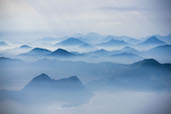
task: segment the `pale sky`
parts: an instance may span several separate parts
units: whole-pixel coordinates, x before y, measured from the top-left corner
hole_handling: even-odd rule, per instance
[[[163,35],[171,33],[171,26],[170,4],[169,0],[0,0],[0,33],[6,32],[10,34],[11,33],[28,33],[33,34],[31,33],[56,34],[63,34],[68,35],[76,33],[80,33],[97,32],[102,34],[125,35],[136,37],[142,37],[155,34],[159,34]]]

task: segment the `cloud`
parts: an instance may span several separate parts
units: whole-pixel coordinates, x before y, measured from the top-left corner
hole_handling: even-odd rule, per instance
[[[16,114],[20,113],[25,114],[72,114],[166,114],[166,111],[168,111],[170,104],[170,93],[164,93],[146,92],[127,91],[127,92],[119,91],[121,92],[114,92],[106,93],[108,92],[103,93],[101,92],[95,93],[95,95],[88,104],[83,104],[78,106],[72,107],[63,107],[59,104],[58,103],[42,105],[38,105],[34,104],[35,105],[29,104],[22,104],[12,101],[5,102],[1,103],[0,101],[0,109],[5,112],[9,112],[3,114]]]
[[[159,3],[162,4],[161,0],[110,0],[68,0],[35,0],[0,0],[0,32],[43,32],[66,33],[68,34],[79,33],[96,32],[105,34],[128,35],[134,37],[142,37],[147,35],[158,34],[168,34],[170,30],[170,22],[169,9],[167,6],[167,12],[165,9],[165,4],[161,6]],[[129,29],[133,27],[135,30]]]

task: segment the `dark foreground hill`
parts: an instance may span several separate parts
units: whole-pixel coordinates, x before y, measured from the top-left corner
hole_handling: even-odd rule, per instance
[[[76,105],[81,104],[87,102],[91,96],[91,94],[88,90],[82,83],[78,78],[79,77],[74,76],[57,80],[52,79],[47,75],[43,73],[42,74],[34,78],[20,91],[5,91],[7,90],[0,91],[1,94],[0,99],[3,100],[5,99],[10,100],[8,99],[14,100],[25,103],[56,103],[63,102],[69,104]]]

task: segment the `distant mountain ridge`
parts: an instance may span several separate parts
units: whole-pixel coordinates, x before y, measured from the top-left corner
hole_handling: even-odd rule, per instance
[[[143,46],[154,46],[152,45],[157,46],[162,45],[166,45],[166,43],[160,40],[155,36],[153,36],[149,38],[143,42],[138,45]]]
[[[98,49],[100,50],[96,50],[88,53],[89,54],[98,55],[105,56],[111,54],[111,52],[104,49]]]
[[[123,58],[128,59],[135,59],[133,60],[137,59],[140,60],[144,58],[140,56],[132,53],[122,52],[124,53],[114,54],[110,56],[116,58],[121,59]]]
[[[51,51],[43,48],[35,48],[30,51],[26,53],[21,54],[18,56],[40,56],[47,55],[51,53]]]
[[[130,44],[136,44],[140,42],[140,40],[130,37],[126,36],[117,36],[109,35],[104,38],[105,39],[111,40],[112,39],[117,40],[121,40],[126,42]]]
[[[122,67],[122,69],[116,71],[113,75],[113,76],[107,78],[105,77],[102,79],[96,80],[89,83],[90,88],[99,90],[98,89],[102,90],[111,89],[121,88],[126,90],[130,89],[140,90],[155,90],[153,91],[169,90],[171,89],[170,86],[171,77],[170,77],[169,73],[171,73],[171,64],[162,64],[157,61],[154,59],[146,59],[127,65],[126,67]]]
[[[57,50],[53,51],[53,52],[47,49],[41,48],[35,48],[30,51],[26,53],[21,54],[18,56],[34,56],[32,57],[37,56],[57,56],[55,57],[60,56],[58,57],[63,56],[67,57],[74,56],[76,55],[63,49],[59,48]]]
[[[76,38],[72,37],[70,38],[69,38],[56,44],[56,45],[63,46],[78,46],[84,45],[88,44]]]
[[[20,60],[10,58],[4,57],[0,57],[0,62],[15,62]]]
[[[112,39],[104,43],[99,44],[99,46],[125,46],[130,45],[126,42],[121,40],[116,40]]]
[[[115,50],[111,52],[114,54],[126,53],[139,54],[141,53],[137,50],[129,46],[127,46],[119,50]]]
[[[148,51],[164,51],[164,50],[169,52],[170,50],[171,52],[171,45],[161,45],[163,46],[159,46],[151,49]]]
[[[159,60],[164,63],[171,63],[171,56],[170,58],[171,54],[171,45],[161,45],[163,46],[158,46],[151,49],[143,52],[144,55],[148,57],[151,57],[152,59],[152,57],[158,60]]]

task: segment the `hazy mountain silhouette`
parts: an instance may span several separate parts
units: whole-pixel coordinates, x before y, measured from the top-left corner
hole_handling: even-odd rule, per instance
[[[162,54],[166,53],[164,54],[169,53],[167,54],[171,53],[171,45],[162,45],[164,46],[159,46],[151,49],[146,52],[153,53],[153,54],[156,53],[157,54],[158,53]]]
[[[128,64],[142,60],[143,60],[143,57],[140,56],[136,54],[124,52],[123,53],[113,54],[110,56],[110,60],[111,59],[115,62],[120,63],[124,64],[122,63],[127,63]]]
[[[26,85],[22,91],[26,91],[26,92],[35,90],[37,91],[41,91],[42,89],[42,91],[47,89],[47,91],[53,89],[53,92],[58,91],[56,92],[60,91],[61,93],[61,91],[65,92],[66,90],[69,91],[79,90],[82,91],[80,90],[85,89],[84,86],[78,78],[79,77],[74,76],[67,78],[60,79],[58,80],[54,80],[52,79],[47,75],[43,73],[38,76],[34,78]]]
[[[40,48],[35,48],[30,51],[26,53],[20,54],[20,56],[40,56],[47,55],[51,54],[51,51],[46,49]]]
[[[155,36],[153,36],[149,38],[143,42],[138,44],[140,46],[155,46],[166,45],[166,43],[160,40]]]
[[[24,49],[28,49],[31,48],[31,47],[27,45],[23,45],[18,48]]]
[[[104,49],[100,49],[92,52],[87,53],[90,54],[97,55],[101,55],[103,56],[106,55],[104,56],[109,55],[111,54],[111,52]]]
[[[7,62],[16,62],[20,60],[14,59],[13,59],[5,57],[0,57],[0,63]]]
[[[128,53],[124,52],[122,53],[110,55],[113,57],[111,58],[124,59],[130,59],[130,58],[134,60],[137,59],[135,60],[140,60],[144,58],[140,56],[132,53]]]
[[[87,44],[87,43],[84,42],[76,38],[71,37],[71,38],[65,40],[60,42],[61,43],[57,43],[56,45],[63,46],[79,46]]]
[[[99,44],[99,46],[125,46],[129,45],[127,42],[119,40],[115,40],[113,39],[109,41],[104,43]]]
[[[76,55],[63,49],[60,48],[50,54],[53,56],[65,56],[65,57],[69,56],[73,56]]]
[[[113,40],[111,39],[117,40],[121,40],[131,44],[136,44],[140,42],[140,40],[126,36],[117,36],[109,35],[107,36],[103,39],[108,40]]]
[[[95,89],[118,89],[124,89],[129,90],[127,89],[140,90],[156,90],[154,91],[166,90],[170,89],[170,84],[171,78],[169,74],[170,72],[171,74],[171,64],[161,64],[155,60],[153,59],[146,59],[141,61],[140,61],[133,64],[127,65],[127,67],[123,67],[119,70],[112,75],[114,76],[109,77],[105,77],[102,79],[97,80],[93,81],[88,84],[90,88]]]
[[[30,99],[38,100],[39,101],[43,100],[44,101],[51,101],[55,102],[62,101],[68,102],[72,104],[79,104],[85,102],[87,102],[89,97],[91,96],[90,92],[87,89],[78,78],[77,76],[72,76],[67,78],[63,78],[58,80],[51,79],[49,76],[43,73],[38,76],[34,78],[22,89],[21,93],[25,96],[30,97]],[[41,97],[43,98],[38,98]],[[51,97],[48,97],[49,96]]]
[[[134,38],[129,38],[129,37],[126,37],[126,39],[124,41],[130,44],[137,44],[141,42],[142,41]],[[127,39],[128,38],[128,39]]]
[[[95,48],[93,46],[87,43],[86,43],[82,45],[81,44],[80,48]]]
[[[21,66],[19,65],[23,66],[21,65],[25,62],[24,61],[17,59],[5,57],[0,57],[0,66],[1,70],[0,68],[1,75],[4,75],[4,70],[5,72],[6,68],[10,66],[11,67],[15,67],[17,65]]]
[[[123,55],[124,53],[128,55],[128,56],[132,54],[133,56],[133,54],[139,56],[140,52],[137,50],[128,46],[125,47],[120,50],[108,51],[104,49],[102,49],[94,51],[87,53],[88,54],[93,55],[91,54],[95,55],[108,56],[115,55],[115,54],[119,56],[119,55]]]
[[[141,54],[139,51],[129,46],[127,46],[119,50],[112,51],[113,54],[128,53],[137,54]]]
[[[28,103],[39,103],[43,104],[50,103],[59,103],[61,102],[68,105],[77,105],[88,102],[90,97],[92,96],[91,92],[84,86],[77,76],[73,76],[66,78],[64,78],[57,80],[52,79],[47,75],[43,73],[31,80],[21,91],[17,91],[13,92],[14,91],[9,91],[3,90],[5,91],[0,91],[1,94],[7,95],[6,99],[11,99],[15,100],[19,102]]]
[[[171,63],[171,57],[170,59],[171,53],[171,45],[163,45],[161,46],[155,47],[151,49],[144,52],[143,53],[145,56],[157,59],[158,60],[159,60],[164,63]]]
[[[128,52],[128,51],[133,52],[134,52],[138,53],[139,51],[129,46],[127,46],[123,48],[122,47],[121,51]]]
[[[131,65],[135,66],[139,66],[143,67],[150,66],[151,67],[152,66],[157,67],[161,65],[159,62],[154,59],[144,59],[144,60],[137,62]]]

